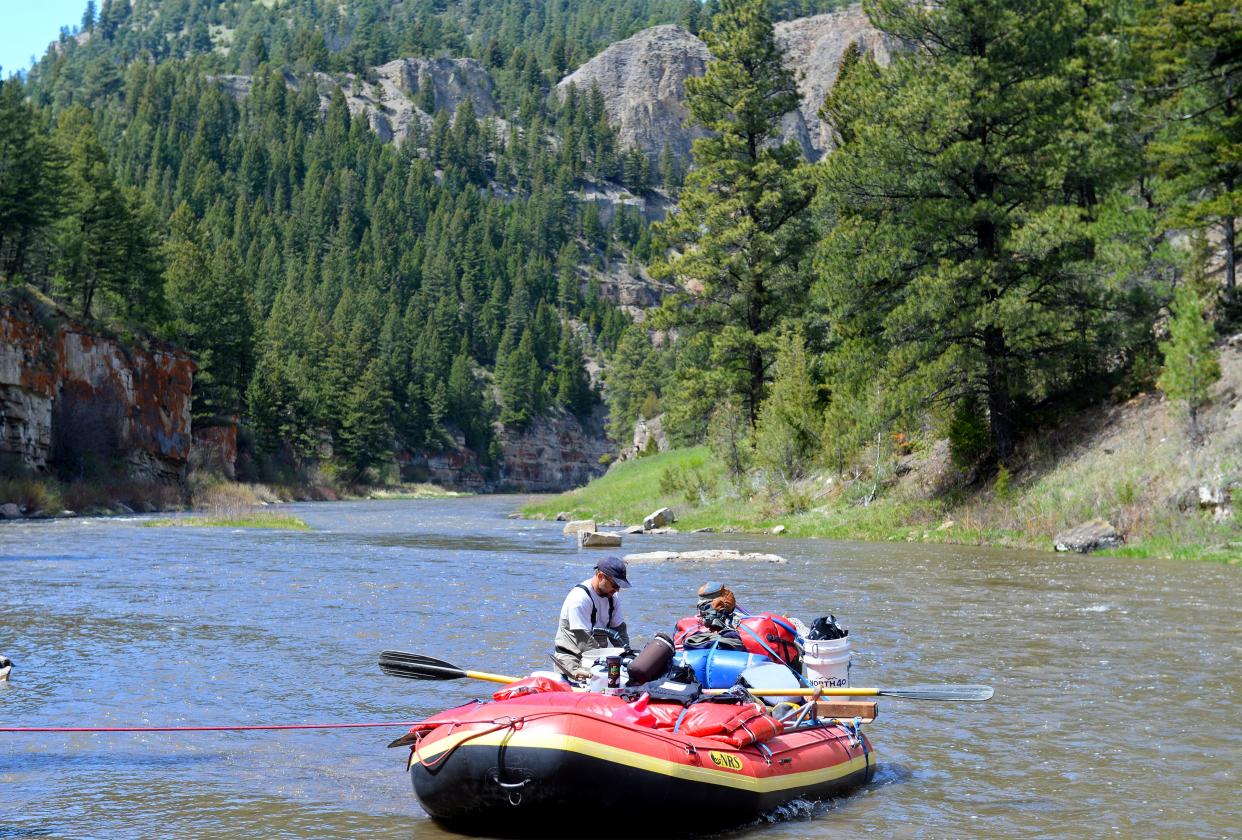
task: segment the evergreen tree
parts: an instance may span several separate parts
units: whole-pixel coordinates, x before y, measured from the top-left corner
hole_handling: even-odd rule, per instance
[[[64,155],[37,128],[34,112],[24,100],[24,90],[19,80],[11,79],[6,81],[0,80],[0,272],[10,278],[25,271],[27,258],[38,240],[48,234],[52,223],[69,211]]]
[[[240,261],[234,246],[226,242],[210,255],[201,244],[201,232],[193,220],[188,207],[183,205],[171,219],[172,235],[167,245],[166,294],[171,315],[173,335],[192,355],[197,365],[193,391],[193,411],[195,424],[210,425],[241,414],[245,407],[245,397],[251,371],[252,329],[248,302],[240,281]]]
[[[1139,47],[1150,63],[1149,92],[1163,127],[1153,137],[1148,150],[1162,180],[1156,193],[1168,204],[1167,225],[1173,228],[1213,228],[1220,234],[1225,265],[1225,288],[1230,303],[1237,301],[1238,223],[1242,213],[1242,23],[1235,0],[1155,0],[1146,6],[1137,30]]]
[[[782,484],[804,477],[821,447],[822,410],[803,337],[795,332],[782,337],[779,342],[775,366],[775,378],[769,394],[762,404],[754,435],[755,463],[768,470]]]
[[[555,399],[556,404],[580,416],[584,416],[589,412],[593,399],[589,376],[585,368],[585,361],[578,339],[566,325],[562,330],[558,348],[555,375],[556,390]]]
[[[845,380],[882,382],[880,413],[893,417],[937,401],[959,402],[984,397],[994,454],[1003,461],[1013,453],[1019,428],[1018,401],[1070,388],[1080,373],[1076,349],[1088,341],[1098,357],[1108,354],[1107,316],[1115,306],[1112,293],[1089,262],[1096,246],[1084,206],[1067,186],[1079,157],[1069,133],[1107,142],[1092,130],[1081,88],[1071,71],[1083,58],[1084,25],[1073,0],[1003,0],[982,4],[969,0],[947,0],[932,7],[882,0],[871,9],[878,28],[915,46],[882,69],[869,60],[853,61],[825,102],[825,115],[836,128],[838,147],[822,166],[823,221],[829,232],[821,257],[822,294],[838,341],[834,366],[859,370]],[[1091,187],[1104,195],[1114,186],[1103,179]]]
[[[350,478],[360,478],[369,469],[385,462],[392,455],[392,432],[388,420],[392,408],[390,395],[383,380],[381,360],[373,359],[366,367],[362,375],[344,395],[338,439],[339,459],[350,471]]]
[[[730,349],[717,357],[734,374],[728,390],[740,396],[753,426],[769,377],[773,333],[782,323],[798,320],[808,287],[804,261],[813,240],[809,214],[804,212],[814,195],[811,173],[795,143],[776,144],[782,116],[798,107],[799,98],[793,74],[784,65],[763,0],[725,0],[705,38],[714,58],[703,77],[686,81],[688,107],[693,119],[713,134],[693,142],[694,163],[680,195],[680,207],[658,230],[665,243],[677,251],[652,266],[656,275],[675,279],[685,291],[665,301],[663,324],[711,335],[711,342]]]
[[[1178,290],[1171,308],[1171,315],[1168,326],[1169,338],[1160,344],[1164,367],[1157,384],[1170,399],[1185,403],[1190,439],[1197,445],[1202,435],[1200,420],[1201,409],[1209,402],[1210,386],[1222,376],[1219,361],[1213,346],[1214,328],[1205,316],[1204,300],[1191,284],[1183,284]]]

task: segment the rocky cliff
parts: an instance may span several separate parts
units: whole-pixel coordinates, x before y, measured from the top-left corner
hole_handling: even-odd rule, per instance
[[[678,26],[667,25],[650,28],[612,45],[557,84],[562,96],[571,84],[580,89],[599,88],[611,121],[618,129],[621,145],[641,148],[654,158],[666,146],[683,161],[688,161],[691,144],[704,130],[686,122],[685,79],[703,74],[711,55],[703,41]],[[893,51],[891,41],[872,26],[860,7],[854,6],[842,11],[779,23],[775,27],[777,41],[786,54],[786,65],[800,75],[801,106],[782,120],[782,139],[797,142],[809,158],[815,159],[831,145],[830,129],[817,116],[825,95],[835,82],[839,63],[847,47],[854,42],[885,64]]]
[[[337,77],[322,73],[314,73],[303,79],[286,72],[285,79],[290,88],[297,89],[307,83],[315,85],[320,101],[320,108],[325,114],[333,94],[339,87],[352,114],[364,116],[373,130],[386,142],[404,143],[417,123],[430,124],[432,117],[414,104],[430,90],[436,109],[445,109],[451,114],[468,98],[478,118],[498,116],[499,110],[494,94],[493,80],[482,65],[473,58],[435,58],[402,58],[371,69],[375,81],[371,82],[350,73]],[[225,75],[216,79],[236,99],[244,98],[252,90],[251,76]]]
[[[73,471],[90,459],[122,459],[131,477],[170,483],[181,482],[191,445],[191,387],[195,366],[186,353],[153,341],[132,345],[89,329],[37,295],[7,293],[0,301],[0,458],[40,472],[56,462]]]
[[[602,431],[602,418],[590,418],[585,424],[570,413],[558,411],[539,418],[524,430],[505,429],[500,432],[501,462],[490,471],[459,438],[455,449],[439,452],[405,452],[398,458],[403,478],[407,480],[428,481],[450,489],[477,492],[513,491],[524,492],[560,492],[585,484],[606,470],[600,459],[613,450]]]

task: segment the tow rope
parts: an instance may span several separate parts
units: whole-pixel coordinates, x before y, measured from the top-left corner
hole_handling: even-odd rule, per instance
[[[337,723],[303,724],[240,725],[164,726],[102,727],[0,727],[0,733],[110,733],[133,732],[181,732],[281,730],[396,727],[410,727],[422,721],[395,722]]]

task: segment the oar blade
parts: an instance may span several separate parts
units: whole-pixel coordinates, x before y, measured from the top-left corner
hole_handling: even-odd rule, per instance
[[[893,689],[880,689],[878,695],[915,700],[950,701],[981,702],[990,699],[994,693],[993,687],[985,685],[927,685]]]
[[[445,661],[422,655],[399,651],[385,650],[380,654],[379,665],[385,675],[411,679],[428,680],[451,680],[463,678],[467,676],[465,671]]]

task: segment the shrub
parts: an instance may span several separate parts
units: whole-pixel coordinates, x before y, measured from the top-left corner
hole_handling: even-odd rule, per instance
[[[968,467],[974,464],[987,454],[991,445],[987,420],[980,409],[977,400],[972,397],[959,403],[949,424],[947,432],[952,460],[957,467]]]

